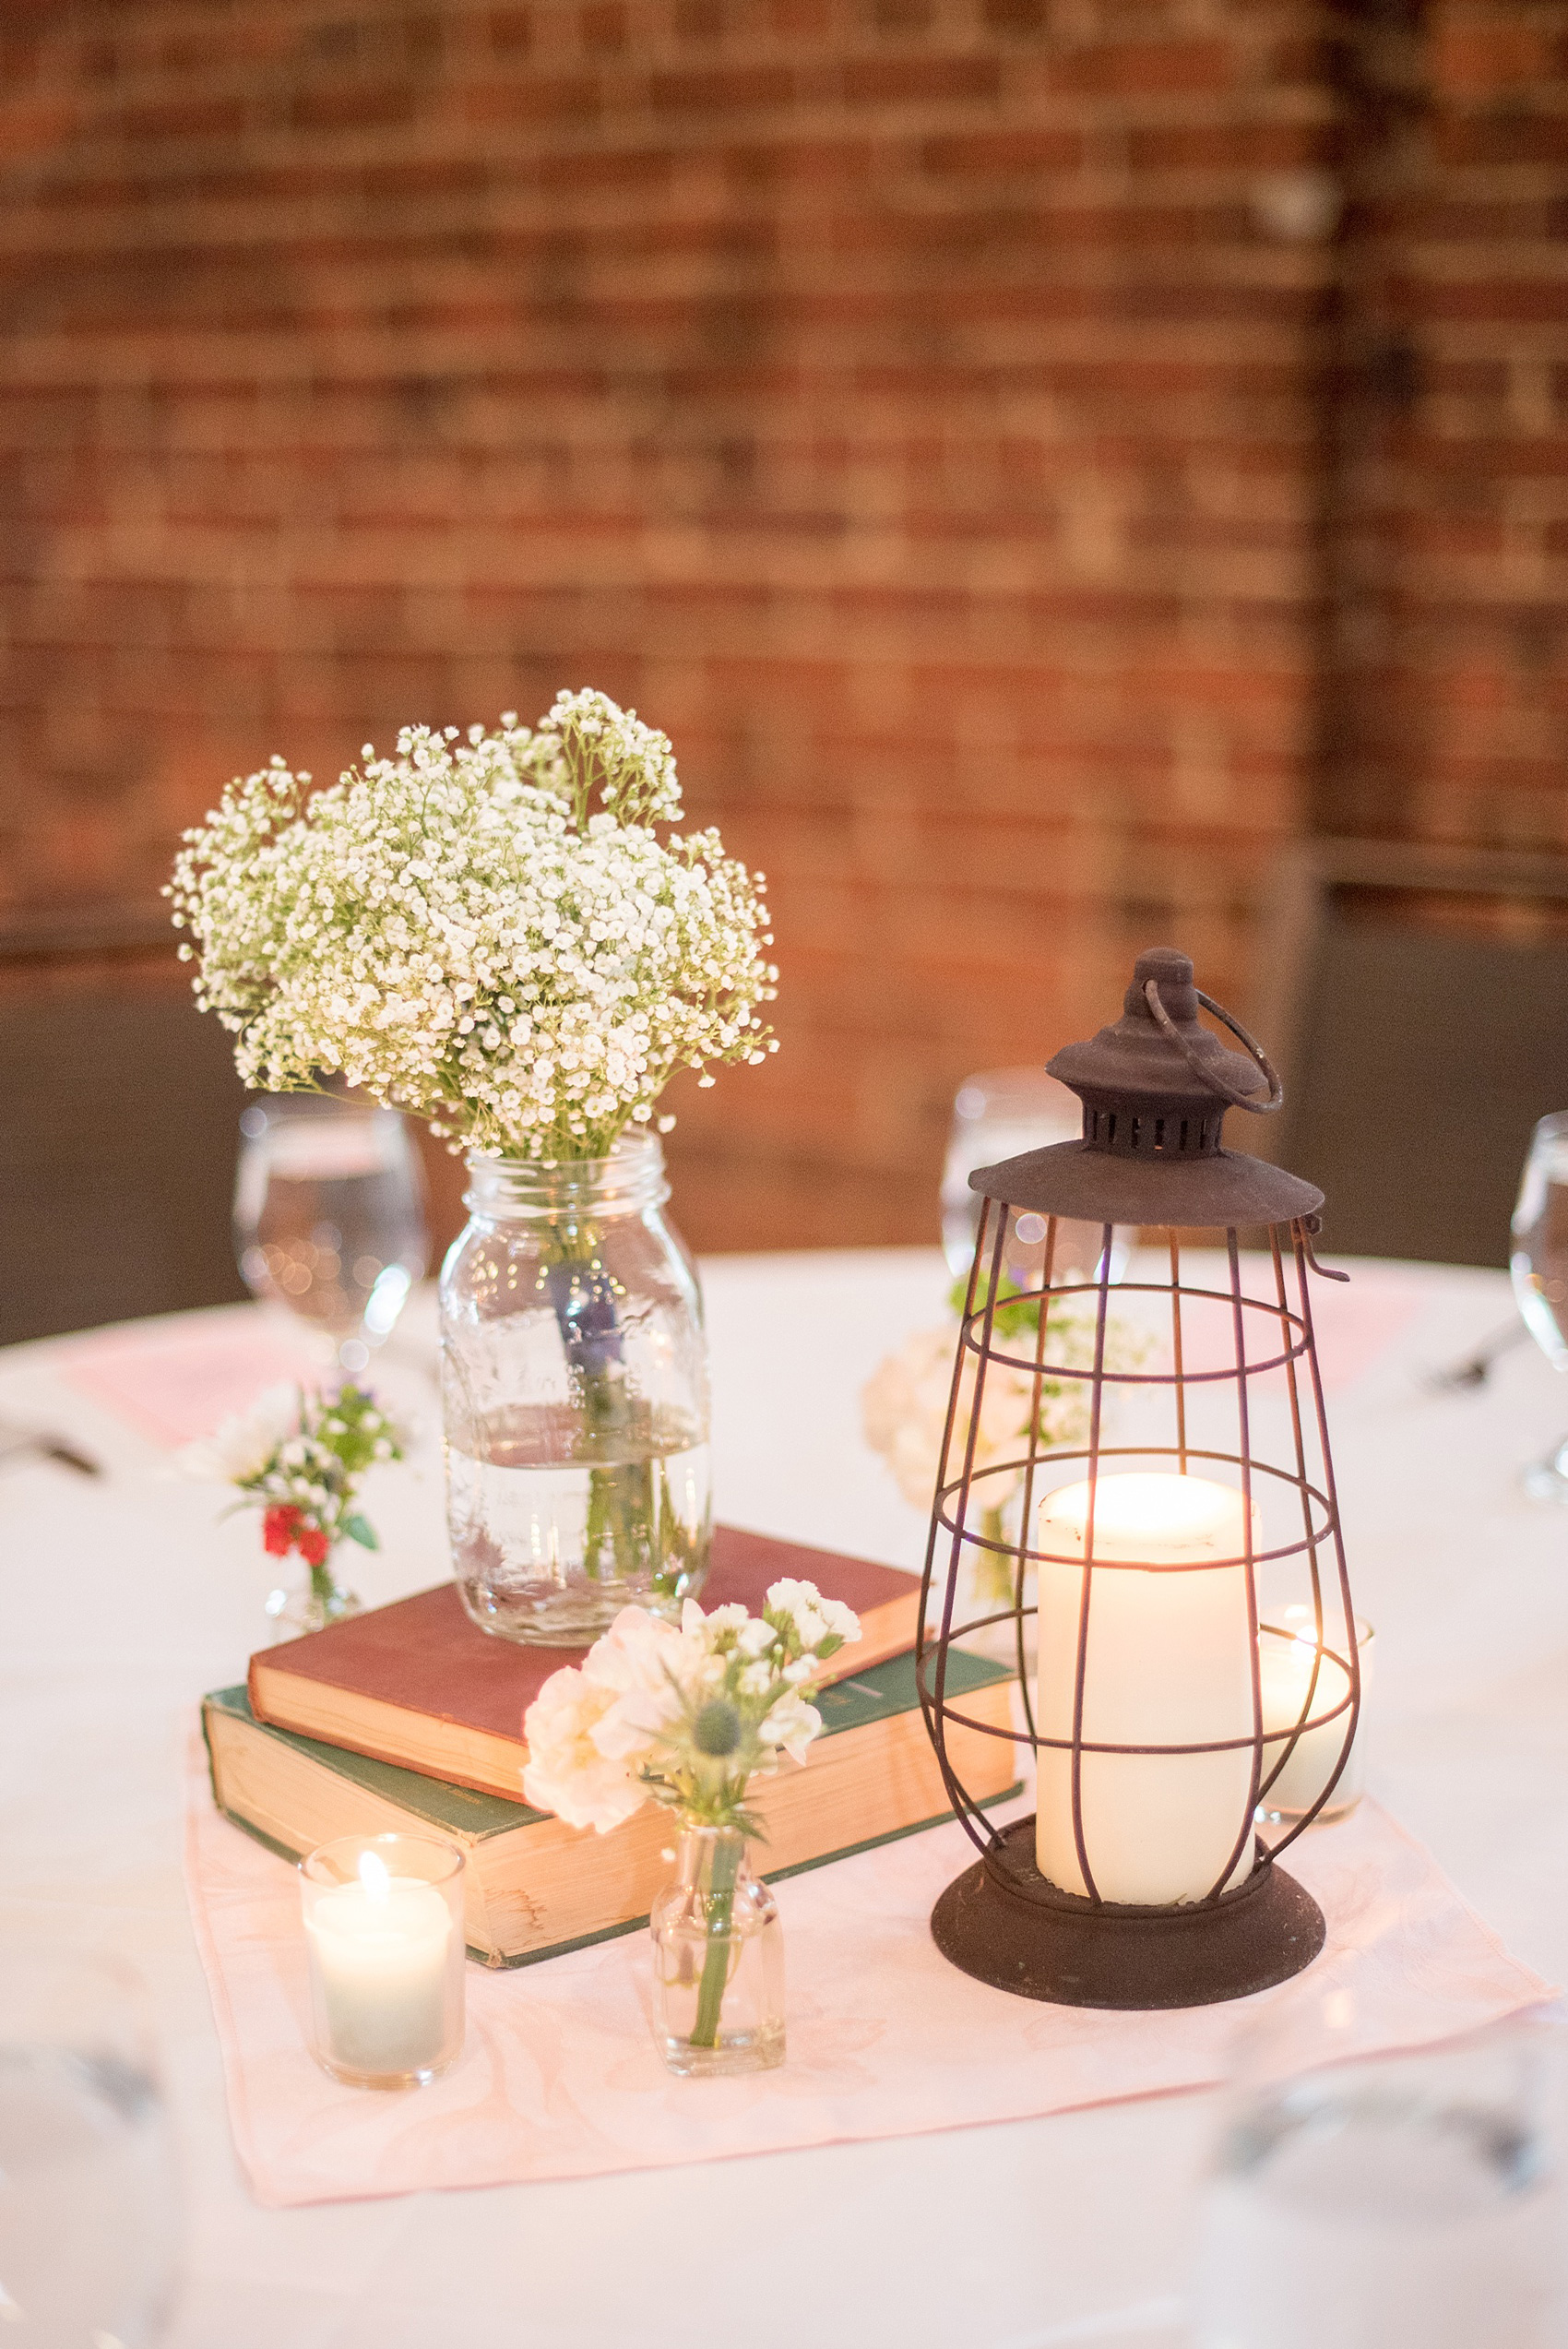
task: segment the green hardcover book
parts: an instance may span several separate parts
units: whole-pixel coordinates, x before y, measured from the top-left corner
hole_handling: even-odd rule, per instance
[[[528,1963],[646,1924],[653,1895],[669,1876],[670,1813],[652,1803],[607,1836],[576,1829],[527,1805],[387,1764],[257,1722],[243,1686],[207,1696],[202,1710],[216,1801],[227,1817],[280,1854],[292,1858],[342,1834],[395,1831],[439,1833],[467,1854],[467,1937],[473,1954],[494,1966]],[[821,1691],[824,1730],[806,1767],[787,1766],[752,1789],[768,1833],[760,1854],[768,1878],[783,1877],[940,1821],[952,1815],[918,1702],[912,1654],[905,1653]],[[1014,1748],[1005,1737],[954,1723],[947,1742],[956,1773],[978,1801],[992,1803],[1016,1791]],[[1010,1727],[1010,1674],[996,1663],[959,1652],[948,1658],[946,1690],[966,1697],[966,1712],[1000,1731]]]

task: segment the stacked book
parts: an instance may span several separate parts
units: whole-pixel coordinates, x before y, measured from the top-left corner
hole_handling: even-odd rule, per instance
[[[202,1711],[217,1804],[235,1822],[291,1858],[342,1834],[398,1831],[443,1835],[467,1854],[467,1936],[473,1953],[493,1965],[524,1964],[646,1923],[652,1897],[670,1874],[671,1815],[652,1803],[607,1836],[573,1829],[522,1800],[523,1715],[549,1675],[585,1651],[517,1646],[478,1630],[449,1583],[253,1656],[247,1684],[209,1694]],[[913,1655],[919,1583],[901,1571],[722,1527],[716,1529],[704,1606],[740,1602],[758,1614],[768,1584],[787,1576],[808,1580],[861,1616],[862,1639],[832,1659],[833,1681],[816,1699],[825,1725],[806,1767],[787,1764],[751,1790],[766,1829],[761,1870],[778,1878],[945,1818],[950,1807],[918,1702]],[[1000,1800],[1014,1785],[1010,1726],[1009,1673],[988,1659],[951,1653],[945,1693],[964,1696],[971,1726],[949,1726],[948,1749],[959,1776],[978,1801]]]

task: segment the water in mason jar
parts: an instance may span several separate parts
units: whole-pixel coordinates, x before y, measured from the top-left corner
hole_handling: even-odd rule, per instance
[[[47,2047],[0,2047],[0,2338],[38,2345],[110,2343],[140,2349],[157,2340],[170,2290],[173,2254],[173,2203],[166,2130],[155,2089],[125,2065]]]
[[[1298,2088],[1232,2133],[1229,2169],[1209,2194],[1202,2239],[1194,2335],[1198,2349],[1555,2349],[1563,2338],[1556,2239],[1560,2205],[1515,2116],[1455,2098],[1446,2107],[1364,2083],[1341,2093]]]
[[[623,1605],[638,1599],[673,1614],[684,1594],[696,1592],[707,1564],[710,1527],[710,1446],[677,1417],[629,1404],[613,1430],[587,1429],[576,1409],[565,1405],[500,1410],[481,1421],[471,1449],[449,1439],[446,1456],[449,1524],[457,1584],[470,1616],[490,1629],[552,1644],[576,1644],[595,1639]]]

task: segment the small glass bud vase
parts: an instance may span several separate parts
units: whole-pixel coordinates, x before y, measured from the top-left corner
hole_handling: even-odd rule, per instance
[[[653,1903],[650,1918],[655,1982],[654,2028],[668,2069],[684,2077],[734,2076],[778,2067],[785,2058],[783,1930],[771,1890],[750,1869],[744,1835],[733,1827],[685,1827],[681,1833],[676,1877]]]
[[[306,1581],[291,1588],[280,1586],[269,1592],[264,1607],[272,1626],[273,1643],[310,1634],[363,1610],[360,1596],[338,1580],[330,1558],[324,1564],[310,1566]]]

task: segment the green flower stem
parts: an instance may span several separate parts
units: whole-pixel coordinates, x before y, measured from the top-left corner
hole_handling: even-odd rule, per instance
[[[718,2045],[722,1998],[728,1985],[734,1890],[744,1843],[742,1836],[719,1835],[715,1843],[708,1889],[703,1898],[708,1940],[699,1987],[696,2016],[690,2042],[695,2047],[712,2048]]]
[[[321,1564],[310,1566],[309,1569],[312,1596],[326,1616],[330,1616],[337,1592],[329,1558]]]

